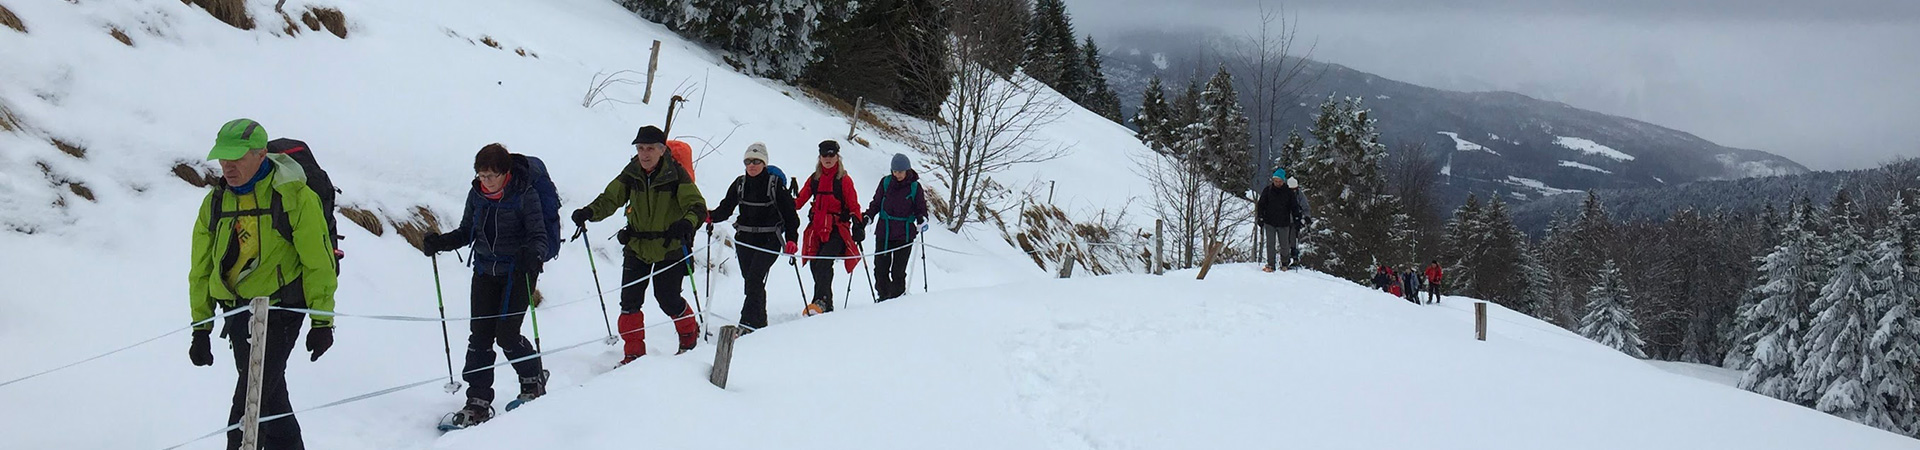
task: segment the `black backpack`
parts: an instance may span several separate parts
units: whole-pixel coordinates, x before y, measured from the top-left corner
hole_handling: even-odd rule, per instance
[[[336,205],[336,195],[341,191],[333,185],[328,174],[318,163],[309,147],[305,142],[293,139],[279,138],[268,142],[268,152],[286,155],[300,165],[304,171],[307,185],[319,196],[329,235],[332,239],[334,248],[338,248],[338,241],[344,238],[339,232],[335,215]]]

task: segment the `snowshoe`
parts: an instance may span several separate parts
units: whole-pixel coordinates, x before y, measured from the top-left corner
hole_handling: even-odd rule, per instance
[[[512,411],[516,409],[527,402],[534,400],[546,394],[546,384],[550,376],[550,372],[543,369],[539,375],[532,377],[522,377],[519,379],[521,388],[521,394],[514,400],[509,402],[505,407],[505,411]]]
[[[488,400],[476,399],[469,399],[465,407],[460,410],[445,416],[439,424],[438,429],[442,431],[451,431],[463,429],[486,422],[495,414]]]

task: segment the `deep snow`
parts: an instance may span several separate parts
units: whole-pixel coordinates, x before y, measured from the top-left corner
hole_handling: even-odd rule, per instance
[[[334,449],[483,448],[1497,448],[1915,448],[1913,441],[1737,390],[1671,375],[1541,322],[1495,307],[1490,342],[1472,341],[1469,299],[1422,308],[1314,273],[1262,274],[1246,266],[1221,266],[1204,282],[1190,272],[1052,281],[990,227],[932,233],[927,294],[916,263],[913,295],[882,305],[867,304],[863,277],[853,277],[852,304],[824,317],[797,320],[803,292],[778,265],[769,286],[773,327],[742,339],[729,390],[705,384],[711,346],[678,357],[654,356],[614,371],[617,350],[596,343],[547,357],[554,394],[484,426],[440,437],[431,424],[462,401],[429,385],[300,415],[310,447]],[[202,193],[167,172],[176,161],[199,163],[218,124],[241,115],[262,121],[272,135],[307,139],[343,190],[340,203],[399,217],[418,204],[449,218],[459,212],[473,152],[490,141],[545,158],[570,209],[601,189],[623,162],[634,127],[663,118],[667,94],[692,96],[673,133],[696,143],[702,185],[716,202],[746,144],[762,140],[790,175],[805,176],[818,140],[844,136],[846,120],[792,88],[732,73],[717,57],[602,0],[288,1],[289,12],[314,4],[338,7],[353,25],[348,40],[310,31],[293,38],[233,29],[178,1],[7,2],[33,34],[0,30],[0,99],[28,128],[0,135],[0,225],[0,273],[9,274],[0,312],[0,382],[47,369],[184,326],[187,231]],[[95,361],[0,389],[0,449],[164,448],[222,427],[234,377],[227,352],[209,369],[188,365],[184,332]],[[297,352],[289,374],[295,408],[305,408],[445,374],[437,325],[341,318],[336,347],[317,363]],[[1058,180],[1058,203],[1075,210],[1122,207],[1142,192],[1126,156],[1141,149],[1126,129],[1078,109],[1041,133],[1045,143],[1077,146],[1073,156],[996,177],[1018,188]],[[342,313],[434,316],[431,264],[390,232],[379,238],[343,220]],[[569,242],[540,284],[552,306],[540,313],[545,348],[592,341],[605,334],[582,244]],[[653,39],[664,41],[654,103],[579,105],[594,73],[643,68]],[[698,286],[716,326],[737,315],[741,291],[720,226],[713,281]],[[874,147],[847,146],[846,159],[864,194],[904,145],[866,132]],[[467,270],[447,254],[439,259],[450,316],[466,316]],[[603,287],[613,287],[617,265],[604,222],[592,234]],[[84,159],[60,154],[48,137],[87,147]],[[255,20],[277,25],[270,1],[254,0]],[[53,180],[85,184],[97,200],[83,200]],[[132,34],[132,48],[107,36],[109,25]],[[640,90],[622,86],[612,95],[637,103]],[[220,448],[218,436],[185,448]],[[671,346],[655,331],[654,355]]]

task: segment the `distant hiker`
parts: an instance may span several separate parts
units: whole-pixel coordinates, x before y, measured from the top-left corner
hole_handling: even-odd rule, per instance
[[[917,172],[913,170],[907,155],[895,154],[891,162],[891,175],[882,179],[863,217],[865,223],[878,219],[874,233],[879,244],[874,251],[880,255],[875,256],[876,278],[879,300],[883,301],[904,295],[907,289],[907,266],[910,261],[911,245],[919,234],[925,231],[925,220],[927,213],[927,203],[922,193]]]
[[[860,212],[853,183],[841,164],[839,144],[831,139],[818,143],[819,157],[815,173],[808,178],[795,200],[796,209],[811,201],[810,220],[804,234],[803,255],[828,258],[859,255],[858,243],[864,240],[864,226],[854,226]],[[804,311],[807,316],[833,311],[832,283],[835,259],[815,259],[810,262],[815,283],[813,299]],[[858,258],[844,260],[846,271],[851,273],[858,264]]]
[[[520,331],[526,311],[533,305],[532,292],[536,287],[550,243],[541,197],[534,187],[537,177],[529,157],[511,153],[497,142],[483,147],[474,158],[475,178],[468,193],[459,226],[446,233],[431,233],[422,238],[427,256],[471,245],[473,274],[471,285],[470,316],[483,317],[469,321],[470,333],[462,377],[467,383],[467,404],[446,422],[462,428],[488,421],[493,416],[495,344],[510,361],[535,355],[537,350]],[[530,401],[544,395],[549,375],[538,356],[511,364],[521,386],[517,402]]]
[[[1400,276],[1394,268],[1388,267],[1386,272],[1387,280],[1387,292],[1395,296],[1405,298],[1405,293]]]
[[[736,246],[740,266],[745,278],[745,298],[739,322],[749,330],[767,327],[766,286],[768,274],[780,255],[768,250],[779,250],[789,254],[797,253],[799,219],[796,212],[794,200],[783,175],[769,169],[768,154],[764,144],[756,142],[749,146],[744,157],[745,175],[736,178],[726,192],[726,197],[711,211],[710,223],[724,222],[733,215],[737,204],[741,215],[734,225],[736,241],[744,245]]]
[[[1372,286],[1384,292],[1390,292],[1390,287],[1394,282],[1392,276],[1388,274],[1388,268],[1384,266],[1377,266],[1375,274],[1372,279]]]
[[[216,304],[225,310],[246,309],[251,298],[268,297],[274,306],[333,312],[337,277],[332,241],[319,197],[307,184],[301,166],[284,154],[268,154],[268,132],[254,120],[240,119],[224,123],[207,158],[219,162],[224,183],[213,186],[203,201],[193,229],[188,284],[191,319],[196,323],[214,318]],[[262,417],[292,413],[285,373],[305,314],[274,309],[269,314],[265,339],[267,344],[260,412]],[[251,312],[242,312],[226,317],[221,337],[229,338],[238,374],[228,424],[238,424],[246,411]],[[259,424],[261,448],[281,450],[305,448],[297,418],[289,416]],[[305,345],[316,362],[333,344],[333,316],[315,315]],[[196,367],[214,364],[210,341],[212,323],[194,326],[189,358]],[[243,436],[238,428],[227,433],[228,447],[237,449]]]
[[[572,213],[571,220],[580,228],[590,221],[600,221],[624,210],[628,224],[616,234],[623,247],[621,307],[618,329],[625,342],[623,364],[645,355],[645,325],[642,310],[648,285],[653,284],[653,292],[661,310],[674,319],[681,353],[694,348],[699,334],[698,319],[681,294],[683,277],[688,274],[687,256],[696,230],[695,224],[705,223],[705,199],[680,164],[664,156],[667,150],[665,133],[653,126],[641,127],[633,141],[637,154],[593,201]]]
[[[1400,282],[1406,295],[1402,296],[1409,301],[1418,304],[1420,300],[1419,292],[1420,286],[1419,280],[1420,276],[1414,267],[1407,267],[1400,275]]]
[[[1268,245],[1265,250],[1266,264],[1262,271],[1273,272],[1276,268],[1277,255],[1284,249],[1287,255],[1278,267],[1284,269],[1298,265],[1297,237],[1300,229],[1310,221],[1305,200],[1299,191],[1297,179],[1289,177],[1285,168],[1277,168],[1272,173],[1271,184],[1262,191],[1256,203],[1255,221],[1262,231]]]
[[[1433,260],[1425,270],[1425,277],[1427,284],[1428,299],[1430,303],[1440,303],[1440,293],[1442,288],[1443,270],[1436,260]]]

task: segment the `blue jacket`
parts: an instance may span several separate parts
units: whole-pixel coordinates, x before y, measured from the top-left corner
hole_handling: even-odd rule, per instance
[[[532,177],[525,166],[516,165],[512,171],[512,177],[500,200],[491,200],[482,195],[479,180],[474,181],[469,193],[460,226],[444,235],[460,246],[473,245],[471,262],[476,274],[491,275],[508,275],[517,270],[538,272],[540,267],[526,268],[513,267],[518,255],[529,252],[543,256],[547,250],[547,225],[542,214],[540,197],[531,185]]]

